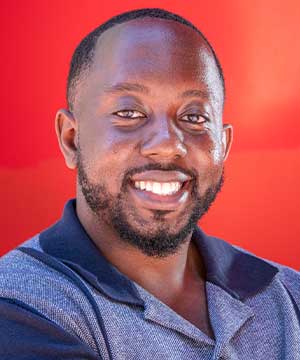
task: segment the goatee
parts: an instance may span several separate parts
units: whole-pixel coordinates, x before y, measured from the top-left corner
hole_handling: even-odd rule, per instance
[[[147,233],[143,232],[143,220],[139,218],[133,208],[124,200],[128,183],[129,176],[142,170],[175,170],[184,171],[176,165],[170,165],[167,167],[156,164],[152,164],[141,169],[131,169],[125,174],[120,192],[115,198],[110,195],[105,184],[101,183],[96,184],[90,181],[86,172],[83,159],[79,150],[77,162],[78,168],[78,179],[82,193],[89,207],[99,220],[106,219],[106,222],[110,224],[124,242],[138,249],[146,255],[153,257],[166,257],[177,252],[182,244],[187,240],[189,235],[197,225],[198,221],[208,210],[222,187],[224,180],[224,171],[216,184],[207,189],[204,195],[200,197],[197,185],[195,173],[190,171],[188,175],[192,174],[194,179],[191,185],[191,197],[193,206],[190,210],[190,216],[184,225],[174,233],[167,223],[166,218],[166,212],[157,210],[153,212],[153,220],[156,226],[156,231],[153,233]],[[129,217],[138,218],[140,226],[132,226],[129,221]]]

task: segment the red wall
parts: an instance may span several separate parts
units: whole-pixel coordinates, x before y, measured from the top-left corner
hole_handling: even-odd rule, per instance
[[[203,228],[208,232],[222,237],[259,255],[300,269],[300,231],[299,210],[300,148],[299,144],[300,116],[300,43],[299,39],[300,21],[300,0],[219,0],[125,1],[110,1],[108,6],[98,0],[31,0],[25,1],[10,0],[1,3],[0,28],[2,54],[0,58],[1,84],[0,88],[1,110],[1,157],[0,168],[1,190],[1,230],[0,253],[4,253],[38,231],[49,225],[60,216],[64,201],[75,194],[75,175],[66,169],[56,143],[54,128],[54,116],[57,109],[65,104],[65,83],[70,58],[75,47],[81,38],[100,23],[119,12],[140,7],[162,7],[183,15],[200,27],[214,45],[224,68],[228,91],[224,121],[233,123],[235,128],[234,146],[226,167],[226,183],[222,192],[212,209],[202,222]]]

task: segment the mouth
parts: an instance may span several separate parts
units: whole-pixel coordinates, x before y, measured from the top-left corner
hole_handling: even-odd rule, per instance
[[[191,186],[191,178],[182,173],[174,172],[149,171],[131,178],[129,182],[129,189],[134,202],[140,207],[145,209],[156,210],[175,211],[185,206],[189,198]]]

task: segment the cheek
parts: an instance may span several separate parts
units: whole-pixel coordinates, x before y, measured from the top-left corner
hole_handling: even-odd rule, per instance
[[[219,166],[223,164],[223,149],[222,144],[218,143],[215,143],[214,146],[212,146],[210,151],[212,163],[213,164],[217,166]]]
[[[84,144],[91,157],[95,159],[100,158],[102,162],[107,162],[118,159],[125,160],[128,156],[133,150],[135,146],[134,139],[132,139],[125,133],[113,127],[109,119],[104,117],[102,118],[96,118],[91,120],[90,123],[91,123],[89,127],[86,126],[85,129],[80,129],[80,138]]]
[[[201,163],[201,166],[207,167],[208,166],[216,167],[220,166],[223,162],[223,148],[221,138],[218,136],[208,132],[199,137],[193,140],[191,148],[191,152],[194,154],[197,159],[197,163]]]
[[[217,129],[213,129],[208,135],[206,139],[206,147],[209,154],[209,158],[211,163],[212,163],[212,166],[216,166],[218,167],[223,164],[223,150],[222,137],[222,133]]]
[[[103,183],[113,192],[119,192],[124,176],[124,174],[128,169],[135,153],[135,143],[129,140],[125,140],[107,131],[108,132],[102,131],[87,134],[86,138],[81,137],[82,146],[81,144],[83,158],[90,180],[96,183]]]
[[[196,141],[193,145],[191,163],[199,177],[199,186],[204,190],[212,184],[217,182],[222,174],[223,166],[223,161],[222,146],[221,142],[216,140],[216,138],[207,134]]]

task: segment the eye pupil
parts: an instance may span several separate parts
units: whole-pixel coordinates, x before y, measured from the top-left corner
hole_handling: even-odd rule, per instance
[[[182,119],[187,122],[196,123],[198,124],[204,122],[205,120],[201,115],[195,114],[189,114],[185,115]]]
[[[135,119],[136,118],[140,118],[144,117],[144,115],[138,111],[132,110],[123,110],[115,113],[117,115],[120,117],[125,118]]]
[[[189,115],[189,119],[193,122],[197,122],[199,120],[199,116],[197,115]]]

